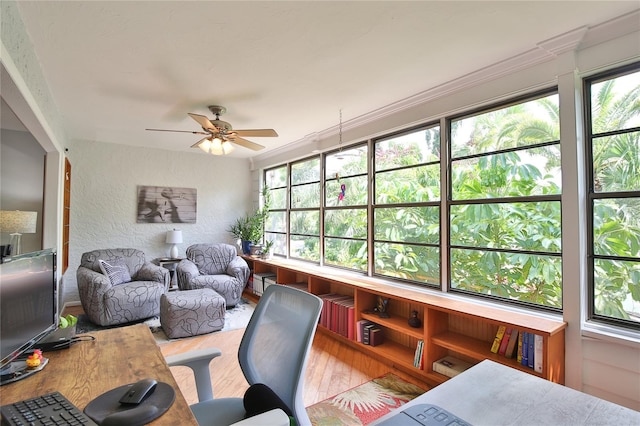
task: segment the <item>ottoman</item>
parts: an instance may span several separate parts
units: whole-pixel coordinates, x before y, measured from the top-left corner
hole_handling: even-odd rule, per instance
[[[220,330],[224,327],[225,320],[226,304],[225,299],[213,290],[207,288],[172,292],[161,295],[160,304],[160,323],[168,338],[176,338],[194,336]]]

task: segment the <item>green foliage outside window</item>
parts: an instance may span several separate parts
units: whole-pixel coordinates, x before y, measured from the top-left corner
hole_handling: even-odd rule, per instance
[[[592,311],[597,316],[624,322],[637,328],[640,323],[640,70],[630,73],[590,84],[591,138],[592,181],[590,194],[592,211],[593,266]]]
[[[452,121],[452,151],[451,174],[452,199],[456,201],[450,207],[450,254],[451,288],[554,308],[562,308],[561,217],[560,195],[561,191],[560,167],[558,95],[553,94],[499,109]]]

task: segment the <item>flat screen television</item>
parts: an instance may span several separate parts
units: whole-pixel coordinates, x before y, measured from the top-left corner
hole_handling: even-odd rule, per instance
[[[10,363],[24,352],[31,348],[42,338],[57,328],[57,290],[56,267],[56,253],[52,249],[48,249],[6,258],[0,266],[0,370],[5,370]]]

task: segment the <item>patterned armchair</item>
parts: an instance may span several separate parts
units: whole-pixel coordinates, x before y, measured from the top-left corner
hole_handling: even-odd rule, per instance
[[[235,306],[240,300],[244,288],[249,278],[250,270],[245,260],[239,256],[236,249],[233,245],[220,243],[216,244],[195,244],[186,249],[186,258],[179,263],[176,268],[178,283],[180,290],[187,290],[205,288],[212,289],[225,298],[227,308]]]
[[[158,316],[160,312],[160,297],[168,290],[170,279],[169,270],[146,261],[144,251],[128,248],[96,250],[82,254],[80,266],[77,271],[77,282],[80,298],[84,311],[92,322],[102,326],[115,325]]]

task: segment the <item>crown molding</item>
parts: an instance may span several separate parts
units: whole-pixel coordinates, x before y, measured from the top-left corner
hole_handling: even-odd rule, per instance
[[[591,27],[583,26],[549,39],[537,43],[536,47],[514,56],[419,93],[382,107],[342,123],[343,132],[363,126],[391,115],[397,114],[412,108],[517,72],[550,61],[567,52],[576,51],[614,39],[631,33],[640,31],[640,9],[633,12]],[[313,133],[270,152],[254,157],[257,163],[290,151],[299,150],[307,146],[317,150],[318,141],[330,138],[338,134],[340,126],[336,125],[326,129]]]

